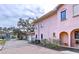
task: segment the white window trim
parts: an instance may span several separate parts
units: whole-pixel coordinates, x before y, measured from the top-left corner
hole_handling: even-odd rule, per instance
[[[79,4],[75,4],[73,6],[73,16],[76,17],[74,16],[79,16],[79,13],[75,15],[74,12],[74,7],[77,5],[79,5]]]

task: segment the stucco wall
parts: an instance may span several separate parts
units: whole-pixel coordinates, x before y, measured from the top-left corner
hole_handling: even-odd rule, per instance
[[[67,32],[68,34],[69,35],[70,35],[71,31],[75,29],[79,28],[79,16],[75,17],[73,17],[73,5],[71,4],[65,4],[67,5],[63,5],[62,8],[61,6],[57,12],[57,14],[53,15],[50,17],[36,24],[37,28],[39,24],[39,27],[40,27],[42,23],[43,27],[41,28],[39,28],[36,30],[35,33],[36,34],[40,33],[39,34],[38,36],[40,40],[41,38],[40,37],[42,36],[40,36],[42,32],[43,36],[44,34],[44,38],[49,39],[50,37],[51,39],[54,32],[56,33],[56,38],[59,39],[60,39],[60,35],[58,35],[62,32]],[[67,20],[63,21],[61,21],[60,17],[62,16],[60,15],[61,11],[62,11],[65,10],[67,11],[67,15],[65,16],[67,16]],[[69,36],[69,41],[70,41],[70,37]],[[38,30],[38,29],[39,29],[39,33]]]
[[[70,32],[75,29],[79,28],[79,16],[75,17],[73,15],[73,5],[71,4],[67,4],[69,5],[65,5],[60,8],[57,13],[58,23],[58,32],[57,33],[64,31],[66,32]],[[64,10],[65,8],[67,11],[67,20],[63,21],[60,21],[60,12]]]

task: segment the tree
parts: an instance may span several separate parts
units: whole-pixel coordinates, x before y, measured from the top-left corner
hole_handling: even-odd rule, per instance
[[[27,32],[32,30],[33,29],[34,29],[33,25],[29,22],[29,19],[24,20],[26,19],[22,19],[20,18],[17,24],[19,27],[19,29],[22,29],[23,31],[27,31]]]
[[[0,32],[2,29],[2,27],[0,27]]]
[[[26,15],[26,18],[24,20],[22,17],[18,19],[20,20],[17,22],[17,26],[18,26],[21,32],[20,34],[23,33],[27,34],[26,35],[26,37],[29,32],[31,35],[31,32],[34,32],[34,27],[30,22],[30,20],[34,20],[38,18],[40,17],[38,16],[41,16],[44,12],[44,10],[39,7],[36,7],[32,9],[25,9],[31,12],[31,14],[30,15]],[[34,15],[31,15],[32,14]]]
[[[8,28],[7,30],[7,27],[4,27],[3,30],[5,32],[7,32]]]
[[[16,37],[21,40],[22,33],[21,33],[20,29],[16,28],[14,29],[13,30],[13,34],[18,36]]]
[[[33,26],[29,21],[29,19],[25,19],[19,18],[19,20],[17,24],[18,27],[19,25],[19,30],[22,31],[18,34],[22,34],[22,33],[26,35],[27,37],[27,34],[33,32],[34,31],[34,27]]]

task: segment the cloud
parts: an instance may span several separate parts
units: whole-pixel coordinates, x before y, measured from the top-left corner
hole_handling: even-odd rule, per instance
[[[6,27],[14,25],[13,26],[15,25],[15,27],[18,20],[20,17],[25,18],[27,18],[27,16],[33,17],[38,16],[40,16],[40,13],[36,11],[39,7],[40,8],[38,5],[34,4],[0,4],[0,26],[6,26]]]

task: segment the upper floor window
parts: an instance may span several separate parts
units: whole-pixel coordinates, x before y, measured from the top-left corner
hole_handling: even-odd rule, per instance
[[[37,26],[35,24],[34,29],[37,30]]]
[[[40,24],[40,28],[43,28],[43,24]]]
[[[61,12],[61,21],[66,20],[66,10],[65,10]]]
[[[74,6],[73,4],[73,16],[78,16],[79,14],[79,4],[75,4]]]

